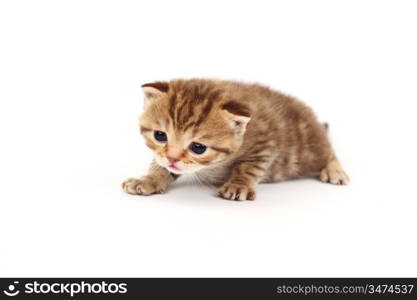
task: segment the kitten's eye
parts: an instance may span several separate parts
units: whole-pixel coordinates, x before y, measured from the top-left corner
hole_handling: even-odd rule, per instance
[[[197,154],[202,154],[206,151],[207,147],[205,145],[193,142],[192,142],[189,147],[190,150]]]
[[[167,136],[165,132],[159,131],[154,131],[154,138],[158,141],[162,142],[166,142],[167,140]]]

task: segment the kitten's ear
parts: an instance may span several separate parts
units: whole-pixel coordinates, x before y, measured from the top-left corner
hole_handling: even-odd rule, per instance
[[[152,101],[159,99],[162,95],[167,93],[169,89],[169,85],[168,82],[155,82],[151,83],[147,83],[141,86],[144,94],[145,100],[145,107]]]
[[[245,132],[247,125],[251,118],[251,113],[249,107],[243,104],[233,101],[225,103],[222,107],[222,112],[225,117],[229,122],[230,126],[235,129],[237,133],[242,134]]]

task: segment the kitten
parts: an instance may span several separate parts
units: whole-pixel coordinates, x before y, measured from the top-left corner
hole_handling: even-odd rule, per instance
[[[219,186],[218,195],[223,198],[233,200],[254,200],[256,185],[263,182],[276,182],[296,177],[312,175],[319,172],[321,181],[336,184],[347,184],[349,180],[333,152],[327,134],[327,125],[320,124],[311,110],[301,102],[293,98],[256,84],[246,84],[229,81],[193,79],[149,83],[142,85],[145,99],[144,111],[140,118],[140,130],[148,147],[154,151],[154,158],[147,175],[139,179],[133,178],[127,180],[121,185],[125,191],[132,194],[148,195],[165,192],[169,184],[182,174],[194,173],[204,182]]]

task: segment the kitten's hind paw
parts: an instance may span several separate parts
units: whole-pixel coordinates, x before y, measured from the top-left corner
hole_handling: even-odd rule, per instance
[[[235,201],[244,200],[255,200],[255,198],[256,194],[254,189],[245,185],[239,184],[230,183],[226,183],[219,189],[218,194],[218,196],[225,199],[230,200],[237,200]]]
[[[151,178],[147,177],[144,177],[140,179],[134,178],[130,178],[128,179],[122,183],[122,187],[124,191],[130,194],[145,195],[149,195],[157,193],[163,193],[165,192],[165,188],[159,183]]]
[[[337,159],[333,159],[333,160],[329,162],[325,168],[321,171],[320,176],[320,180],[323,182],[328,182],[334,184],[347,185],[349,182],[349,178],[348,176],[342,168],[338,160]]]

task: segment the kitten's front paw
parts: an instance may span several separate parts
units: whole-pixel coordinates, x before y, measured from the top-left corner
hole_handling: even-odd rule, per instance
[[[226,183],[219,189],[218,194],[219,196],[225,199],[232,200],[255,200],[255,189],[247,186],[246,185],[230,183]]]
[[[164,193],[165,191],[165,187],[161,185],[161,183],[149,177],[143,177],[139,179],[135,178],[130,178],[125,181],[122,183],[122,187],[124,191],[130,194],[145,195],[149,195],[157,193]]]

